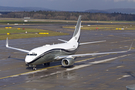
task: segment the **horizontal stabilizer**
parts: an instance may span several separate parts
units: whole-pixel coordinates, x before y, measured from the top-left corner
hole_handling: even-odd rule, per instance
[[[67,42],[69,41],[67,41],[62,39],[58,39],[58,40],[66,43]]]
[[[101,40],[103,41],[96,41],[90,42],[80,43],[79,45],[91,44],[95,43],[106,42],[106,40]]]

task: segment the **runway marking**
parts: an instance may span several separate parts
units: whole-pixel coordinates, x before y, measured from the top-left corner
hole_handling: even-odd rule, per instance
[[[58,66],[54,66],[41,69],[34,71],[27,72],[14,75],[3,77],[0,78],[0,80],[3,79],[9,78],[12,77],[17,77],[18,76],[31,74],[41,72],[47,70],[47,69],[57,67],[62,65],[56,65]]]
[[[118,66],[115,68],[120,68],[125,66]]]
[[[90,66],[94,64],[104,63],[103,62],[111,61],[118,58],[122,58],[122,57],[125,57],[128,56],[129,54],[128,55],[122,55],[122,56],[114,57],[114,58],[109,58],[110,59],[100,60],[100,61],[89,62],[88,64],[80,65],[79,66],[76,66],[70,69],[66,69],[66,71],[71,71],[71,70],[79,69],[84,67]],[[51,68],[55,68],[55,67],[58,67],[62,65],[57,65],[57,66],[47,67],[47,68],[40,69],[35,71],[30,71],[30,72],[20,73],[21,74],[11,75],[11,76],[1,77],[0,80],[2,79],[10,78],[10,77],[17,77],[23,75],[33,74],[33,73],[41,72]],[[58,71],[54,73],[52,73],[48,75],[45,75],[45,76],[50,76],[51,75],[57,74],[63,72],[63,71]],[[84,61],[90,60],[95,58],[88,58],[88,59],[84,59],[84,60],[76,61],[76,64],[77,62],[83,62]],[[102,55],[102,56],[105,56],[105,55]],[[99,57],[101,57],[100,55]],[[64,70],[65,71],[65,70]]]
[[[127,40],[119,41],[109,42],[112,43],[124,42],[134,41],[135,39],[133,40]]]
[[[118,80],[128,77],[130,77],[130,75],[123,75],[123,76],[117,79]]]
[[[94,56],[93,58],[89,58],[82,60],[76,61],[75,63],[81,62],[89,60],[95,59]],[[108,55],[110,54],[106,54],[106,55],[97,56],[96,58],[103,57]]]
[[[127,39],[130,39],[130,37],[118,36],[117,37],[116,35],[111,37],[115,37]]]
[[[70,71],[82,68],[96,64],[97,64],[110,61],[120,58],[128,56],[129,55],[124,55],[116,57],[103,60],[99,61],[90,62],[87,64],[75,66],[76,67],[65,69],[67,70],[58,71],[47,75],[43,75],[39,77],[35,78],[37,79],[41,79],[39,78],[43,77],[41,78],[51,76],[57,74]],[[30,82],[35,80],[32,79],[31,81],[30,79],[26,82]],[[124,75],[124,77],[125,77],[125,76]]]
[[[122,40],[124,41],[120,41],[123,42],[134,41],[132,40]]]

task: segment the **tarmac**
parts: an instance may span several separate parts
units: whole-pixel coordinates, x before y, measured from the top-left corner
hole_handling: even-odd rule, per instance
[[[132,47],[132,51],[129,52],[124,54],[112,54],[93,56],[89,56],[75,59],[75,63],[73,67],[67,68],[62,67],[60,61],[56,62],[52,62],[49,66],[38,65],[36,71],[32,70],[33,69],[26,66],[24,61],[26,54],[24,53],[13,50],[7,49],[5,46],[6,40],[0,40],[0,90],[127,90],[126,86],[130,85],[135,84],[135,61],[134,52],[135,42]],[[106,40],[106,42],[84,45],[80,46],[77,52],[76,53],[78,54],[104,52],[120,51],[124,51],[129,49],[132,42],[133,41],[135,41],[135,30],[83,30],[82,29],[81,34],[80,42],[98,41],[102,40]],[[63,30],[62,25],[47,25],[43,26],[38,25],[40,26],[15,26],[18,27],[25,27],[38,28],[55,31],[62,32],[70,33],[70,35],[62,36],[43,37],[35,38],[21,39],[17,39],[9,40],[9,45],[15,47],[30,50],[36,47],[41,46],[47,44],[51,44],[62,43],[57,39],[61,39],[68,40],[72,37],[72,34],[74,30],[70,29],[64,29]]]

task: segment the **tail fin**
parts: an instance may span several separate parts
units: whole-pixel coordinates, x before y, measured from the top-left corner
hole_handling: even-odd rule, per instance
[[[73,36],[69,41],[69,42],[73,41],[77,41],[78,42],[80,37],[81,25],[81,15],[80,15],[77,22],[75,30],[73,34]]]

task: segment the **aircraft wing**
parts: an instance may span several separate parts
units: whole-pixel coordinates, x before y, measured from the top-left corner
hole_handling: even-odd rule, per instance
[[[93,53],[81,54],[69,55],[62,56],[58,56],[54,59],[58,59],[69,58],[67,57],[72,58],[80,57],[91,56],[97,55],[110,54],[121,53],[125,53],[129,51],[130,50],[126,51],[121,51],[113,52],[109,52],[97,53]]]
[[[89,56],[100,55],[107,54],[111,54],[124,53],[129,52],[131,50],[133,43],[133,41],[129,49],[130,50],[123,51],[109,52],[104,52],[98,53],[94,53],[80,54],[71,55],[57,56],[55,59],[59,60],[57,59],[70,58],[82,57]]]
[[[27,50],[17,48],[11,47],[8,45],[8,37],[6,40],[6,47],[10,49],[17,50],[22,52],[29,53],[29,51]]]

